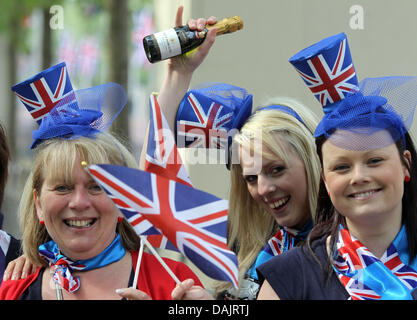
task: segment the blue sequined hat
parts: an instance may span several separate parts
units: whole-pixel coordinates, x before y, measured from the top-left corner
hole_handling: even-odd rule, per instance
[[[315,138],[323,135],[339,147],[350,150],[366,150],[386,147],[401,138],[405,142],[404,136],[411,126],[417,101],[417,77],[406,77],[402,76],[392,77],[368,78],[358,83],[347,40],[346,35],[343,33],[326,38],[301,51],[288,60],[295,68],[322,106],[325,113],[314,134]],[[390,132],[389,136],[383,132]]]
[[[109,83],[86,89],[73,91],[65,62],[62,62],[41,72],[26,80],[15,85],[11,88],[39,125],[39,129],[32,132],[33,142],[30,148],[35,148],[41,141],[57,137],[64,139],[74,139],[81,136],[93,135],[108,128],[123,108],[127,101],[125,90],[119,85],[115,83]]]
[[[244,89],[230,84],[217,83],[207,83],[192,89],[186,93],[180,104],[177,114],[175,128],[177,143],[177,147],[191,147],[214,148],[227,150],[230,145],[233,134],[233,130],[239,130],[251,113],[252,107],[253,96]]]

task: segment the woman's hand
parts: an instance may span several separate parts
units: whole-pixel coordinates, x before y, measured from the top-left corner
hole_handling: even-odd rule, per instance
[[[176,286],[173,291],[172,290],[171,296],[173,300],[214,300],[213,296],[209,293],[203,288],[199,286],[194,286],[194,280],[192,279],[187,279],[182,282]]]
[[[214,28],[207,33],[205,41],[198,47],[194,50],[186,54],[175,57],[168,60],[168,67],[167,72],[158,96],[158,101],[163,111],[171,130],[173,131],[178,107],[182,99],[188,90],[194,72],[201,64],[205,59],[209,52],[216,38],[216,29]],[[217,22],[217,20],[214,16],[207,19],[202,18],[189,20],[188,25],[191,30],[195,30],[202,31],[205,27],[206,24],[213,24]],[[177,11],[175,22],[175,26],[182,26],[182,20],[183,8],[181,5]]]
[[[168,60],[168,65],[166,74],[158,95],[158,101],[170,128],[175,135],[174,131],[177,111],[180,103],[189,88],[194,71],[198,68],[205,59],[209,52],[216,38],[216,28],[209,30],[203,43],[194,50],[186,54],[174,57]],[[191,30],[196,30],[201,31],[205,28],[206,24],[211,25],[218,21],[214,16],[207,19],[202,18],[189,20],[188,25]],[[140,169],[145,168],[145,159],[147,147],[148,133],[148,128],[145,136],[140,159]],[[178,7],[175,19],[175,26],[182,26],[183,5]]]
[[[12,261],[8,264],[3,276],[3,281],[9,280],[9,279],[13,280],[24,279],[30,274],[34,273],[36,270],[36,266],[31,263],[24,255],[23,255],[18,258]]]
[[[116,289],[116,293],[120,295],[122,297],[127,299],[128,300],[151,300],[151,298],[144,292],[139,290],[132,287],[128,288]]]
[[[205,40],[198,48],[187,54],[178,56],[170,59],[168,61],[169,70],[191,75],[199,66],[203,62],[215,40],[216,36],[216,29],[211,29],[207,34]],[[194,19],[190,19],[187,24],[190,29],[191,30],[203,31],[207,24],[208,25],[214,25],[217,21],[217,17],[212,16],[207,19],[202,18]],[[183,11],[183,6],[179,6],[176,14],[175,23],[176,27],[183,25],[182,19]]]

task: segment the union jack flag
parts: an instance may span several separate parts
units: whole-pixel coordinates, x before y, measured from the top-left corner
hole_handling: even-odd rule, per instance
[[[374,256],[362,243],[349,233],[349,231],[343,228],[340,232],[340,236],[338,239],[337,247],[340,254],[344,259],[344,263],[339,266],[343,270],[355,270],[362,269],[378,260]]]
[[[65,103],[71,103],[76,100],[75,95],[70,82],[65,63],[61,63],[40,73],[31,79],[18,84],[12,87],[12,89],[28,110],[37,123],[40,124],[42,120],[61,100],[65,99]]]
[[[102,187],[106,192],[115,205],[121,212],[125,217],[129,217],[136,216],[135,221],[134,228],[137,233],[143,235],[160,235],[160,231],[154,228],[152,224],[147,220],[139,214],[126,203],[121,199],[115,195],[109,192],[102,186]],[[127,221],[131,222],[130,220]]]
[[[381,258],[381,262],[397,276],[410,291],[417,287],[417,274],[415,270],[409,266],[405,265],[401,260],[397,250],[392,244],[384,254]]]
[[[350,277],[345,274],[351,275],[354,272],[363,269],[377,260],[369,250],[365,246],[349,233],[345,228],[339,231],[337,246],[339,254],[334,263],[335,267],[338,272],[339,279],[350,295],[350,299],[355,300],[376,300],[382,297],[375,292],[359,280],[360,277]]]
[[[267,250],[269,252],[273,255],[275,256],[280,254],[292,248],[294,244],[294,240],[292,235],[288,232],[283,230],[284,229],[280,229],[275,236],[274,236],[268,241]],[[289,246],[286,249],[285,246]]]
[[[277,234],[268,241],[267,245],[268,245],[266,250],[270,253],[275,256],[281,254],[282,252],[282,235],[280,232]]]
[[[320,103],[324,106],[328,104],[332,104],[345,98],[345,94],[351,92],[355,92],[359,90],[357,77],[351,57],[346,37],[339,43],[339,45],[324,51],[306,60],[299,62],[294,62],[290,59],[297,71]]]
[[[204,104],[191,92],[187,98],[193,112],[190,119],[186,120],[183,119],[179,121],[177,130],[178,140],[182,142],[177,144],[180,146],[210,148],[226,149],[228,141],[228,131],[225,125],[231,121],[233,116],[233,112],[225,113],[223,106],[215,102],[210,101],[210,106],[207,111],[203,106]],[[179,140],[181,136],[183,140]]]
[[[86,265],[85,265],[77,261],[75,263],[60,253],[58,246],[54,242],[50,241],[41,245],[39,248],[39,254],[48,261],[50,265],[53,272],[53,280],[57,283],[64,289],[69,292],[73,292],[78,290],[80,286],[80,280],[78,276],[73,276],[71,271],[76,270],[81,270],[86,269]]]
[[[112,165],[90,165],[88,169],[93,178],[99,183],[106,192],[121,200],[132,209],[136,211],[136,214],[124,210],[125,217],[135,229],[137,233],[141,235],[141,230],[136,227],[146,219],[152,226],[166,236],[170,242],[202,271],[210,277],[224,281],[230,281],[237,287],[238,276],[237,257],[227,246],[226,241],[228,202],[204,192],[155,174],[130,168]]]
[[[137,233],[142,235],[146,235],[149,242],[153,247],[175,251],[178,251],[174,245],[170,243],[168,239],[158,230],[146,219],[139,213],[134,210],[121,199],[108,192],[106,192],[115,205],[125,217],[130,217],[135,216],[135,224],[134,228]]]
[[[145,170],[146,171],[154,173],[187,185],[191,187],[192,184],[181,158],[178,152],[174,137],[162,112],[157,99],[156,94],[151,94],[150,99],[150,123],[146,157]]]
[[[342,274],[338,274],[339,278],[341,282],[345,287],[350,296],[349,300],[378,300],[382,297],[374,292],[374,291],[364,284],[357,279],[346,276]]]
[[[339,255],[336,258],[334,264],[335,270],[342,284],[343,284],[353,300],[374,300],[389,296],[390,294],[389,290],[398,290],[398,292],[411,291],[417,288],[417,272],[410,266],[406,265],[401,261],[400,256],[394,244],[391,244],[380,259],[376,258],[360,241],[353,236],[345,229],[341,229],[338,236],[337,247]],[[391,294],[395,297],[395,293]]]
[[[151,235],[147,235],[147,239],[150,244],[155,248],[166,249],[166,250],[177,251],[178,253],[178,249],[169,241],[167,237],[161,234],[153,234]]]
[[[150,94],[150,122],[145,165],[145,171],[154,173],[187,185],[192,187],[191,181],[176,147],[174,136],[171,131],[159,105],[156,94]],[[155,247],[177,251],[176,247],[170,243],[168,239],[163,235],[158,233],[151,225],[147,232],[147,240]],[[143,224],[146,224],[147,219],[144,219]]]

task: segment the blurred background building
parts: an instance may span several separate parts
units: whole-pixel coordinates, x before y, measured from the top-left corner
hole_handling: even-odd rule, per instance
[[[321,115],[320,106],[288,61],[293,54],[325,37],[342,32],[347,34],[358,79],[388,75],[417,75],[417,42],[415,35],[417,28],[417,0],[392,1],[388,0],[265,0],[259,1],[243,0],[21,0],[1,0],[0,8],[0,121],[6,127],[13,153],[5,201],[1,209],[5,216],[2,228],[16,237],[20,236],[17,221],[17,206],[23,185],[30,169],[32,152],[29,148],[35,123],[10,90],[10,86],[25,79],[50,66],[66,60],[73,88],[80,89],[111,81],[119,82],[128,91],[129,101],[113,129],[131,142],[134,153],[139,157],[148,118],[148,98],[150,93],[159,89],[167,63],[163,62],[152,65],[147,61],[143,51],[142,38],[146,35],[173,27],[177,5],[184,5],[184,23],[191,17],[208,17],[212,15],[221,18],[236,15],[241,16],[244,22],[243,30],[219,37],[206,60],[195,74],[191,86],[211,81],[225,82],[245,88],[254,95],[254,108],[273,96],[289,96],[299,100]],[[223,164],[186,164],[194,186],[227,199],[229,183],[228,172]],[[191,150],[182,150],[183,158],[187,158]],[[410,131],[415,136],[416,127]]]

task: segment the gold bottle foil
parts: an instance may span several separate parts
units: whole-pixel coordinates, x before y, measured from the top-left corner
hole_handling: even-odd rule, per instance
[[[216,36],[220,35],[234,32],[242,29],[243,27],[243,20],[238,16],[234,16],[232,17],[226,18],[220,21],[213,25],[206,26],[206,29],[211,30],[209,29],[215,28],[217,29]],[[203,31],[199,32],[199,37],[205,37],[205,33],[206,32]]]

